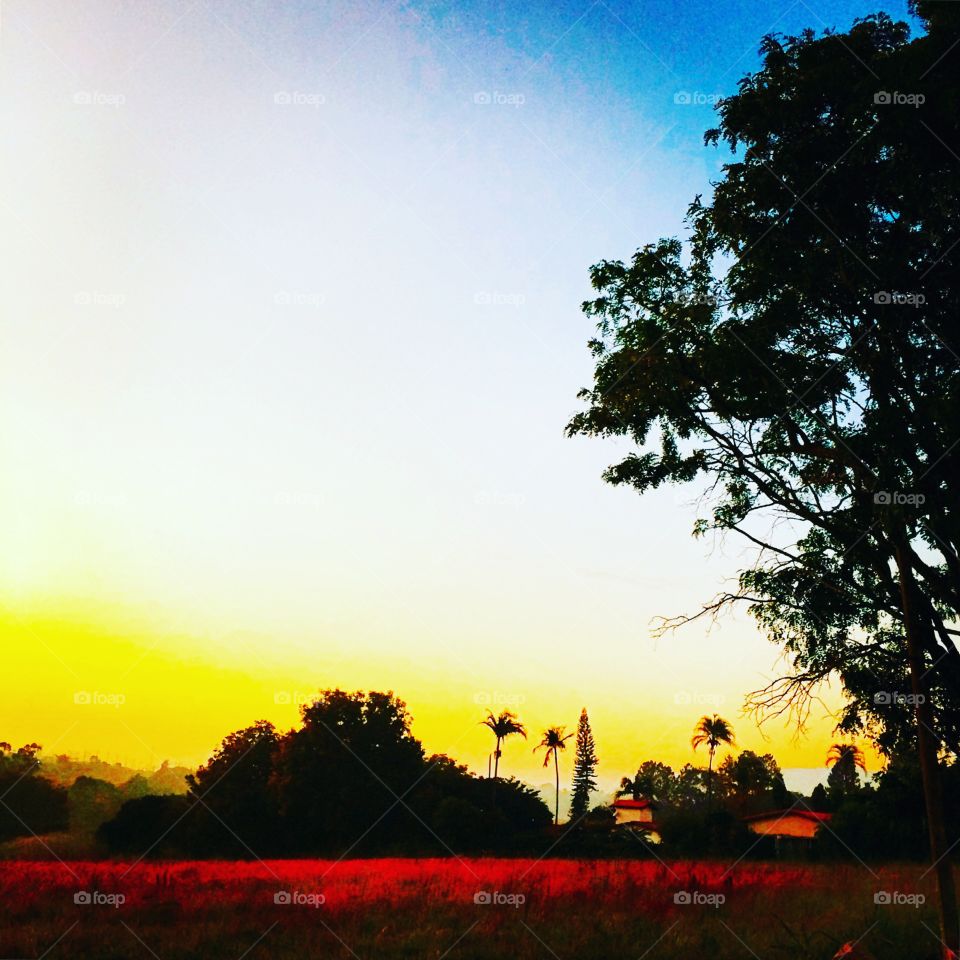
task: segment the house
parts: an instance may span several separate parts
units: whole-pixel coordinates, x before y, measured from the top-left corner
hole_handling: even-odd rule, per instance
[[[771,811],[742,818],[749,829],[758,835],[810,840],[814,839],[821,824],[828,823],[831,817],[829,813],[816,812],[805,809],[790,809],[783,811]]]
[[[817,812],[802,808],[793,808],[788,810],[772,811],[744,817],[743,821],[750,831],[762,837],[773,837],[774,849],[777,856],[784,854],[809,854],[813,848],[813,843],[821,826],[829,823],[831,817],[830,813]]]
[[[650,841],[656,843],[660,842],[659,826],[655,820],[656,803],[646,799],[619,798],[614,801],[615,822],[616,826],[644,832]]]

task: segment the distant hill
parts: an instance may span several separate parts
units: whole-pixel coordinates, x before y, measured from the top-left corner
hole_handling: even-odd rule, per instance
[[[93,756],[86,760],[74,759],[63,754],[54,757],[42,756],[39,774],[63,787],[70,787],[79,777],[84,776],[107,782],[119,788],[136,777],[142,777],[147,783],[147,794],[181,794],[187,791],[185,777],[193,771],[187,767],[171,766],[165,761],[154,771],[127,767],[119,763],[109,763]]]

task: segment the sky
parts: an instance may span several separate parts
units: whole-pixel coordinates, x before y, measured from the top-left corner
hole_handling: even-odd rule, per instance
[[[763,34],[847,26],[878,7],[860,0],[748,0],[726,3],[438,3],[4,0],[0,30],[0,127],[3,131],[0,274],[6,304],[0,320],[0,598],[2,739],[142,766],[202,762],[226,733],[264,717],[285,728],[297,722],[297,706],[325,687],[392,689],[407,702],[423,743],[484,771],[492,743],[479,722],[487,707],[516,709],[532,737],[505,747],[504,772],[543,779],[531,748],[546,725],[574,727],[582,705],[590,710],[604,783],[616,782],[646,758],[691,762],[690,732],[699,715],[717,710],[734,722],[739,747],[774,752],[785,768],[822,768],[839,694],[827,690],[804,738],[780,722],[761,729],[740,712],[744,695],[784,669],[778,653],[744,615],[654,638],[653,618],[697,610],[750,558],[742,543],[693,540],[696,487],[641,496],[603,484],[601,470],[626,452],[622,443],[563,437],[580,389],[591,382],[590,323],[580,312],[590,265],[682,231],[686,204],[710,188],[728,154],[702,144],[715,101],[755,66]],[[881,8],[906,19],[906,1]]]

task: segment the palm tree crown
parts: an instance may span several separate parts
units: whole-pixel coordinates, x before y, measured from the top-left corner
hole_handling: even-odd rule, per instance
[[[498,775],[498,765],[501,752],[501,743],[509,736],[518,734],[526,738],[526,729],[513,712],[504,709],[497,717],[489,710],[488,715],[481,723],[489,728],[496,738],[496,746],[494,756],[494,780]]]
[[[518,734],[526,738],[526,731],[524,726],[513,712],[504,709],[497,717],[489,710],[487,718],[482,721],[483,725],[487,726],[500,741],[511,735]]]
[[[553,726],[544,731],[541,742],[534,748],[534,752],[545,748],[546,752],[543,766],[548,765],[551,754],[559,750],[565,750],[565,744],[573,735],[572,733],[564,735],[564,727]]]
[[[841,762],[855,766],[866,772],[865,759],[861,750],[856,744],[838,744],[834,743],[831,747],[827,754],[826,765],[835,765]]]
[[[723,744],[732,745],[734,741],[734,730],[728,721],[714,713],[713,718],[706,716],[702,717],[695,728],[691,743],[692,747],[696,749],[704,744],[708,746],[711,756],[715,753],[716,749]]]

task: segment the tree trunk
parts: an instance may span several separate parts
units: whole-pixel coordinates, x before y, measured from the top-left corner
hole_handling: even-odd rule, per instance
[[[714,748],[710,747],[708,755],[708,779],[707,783],[708,791],[708,810],[712,809],[712,790],[713,786],[712,771],[712,764],[714,756]]]
[[[960,946],[960,926],[953,872],[946,841],[941,784],[938,762],[938,744],[935,739],[933,724],[933,711],[927,695],[923,649],[920,633],[922,628],[917,616],[916,583],[902,543],[897,542],[895,556],[898,570],[912,692],[914,696],[918,739],[918,748],[928,824],[931,857],[937,880],[943,960],[956,960]]]
[[[493,778],[491,781],[491,790],[492,806],[496,808],[497,802],[496,787],[498,775],[498,769],[500,753],[500,745],[501,741],[499,736],[496,741],[496,746],[494,754],[494,765]]]
[[[555,826],[557,826],[559,822],[559,773],[557,752],[554,748],[555,774],[555,780],[556,784],[555,793]]]

